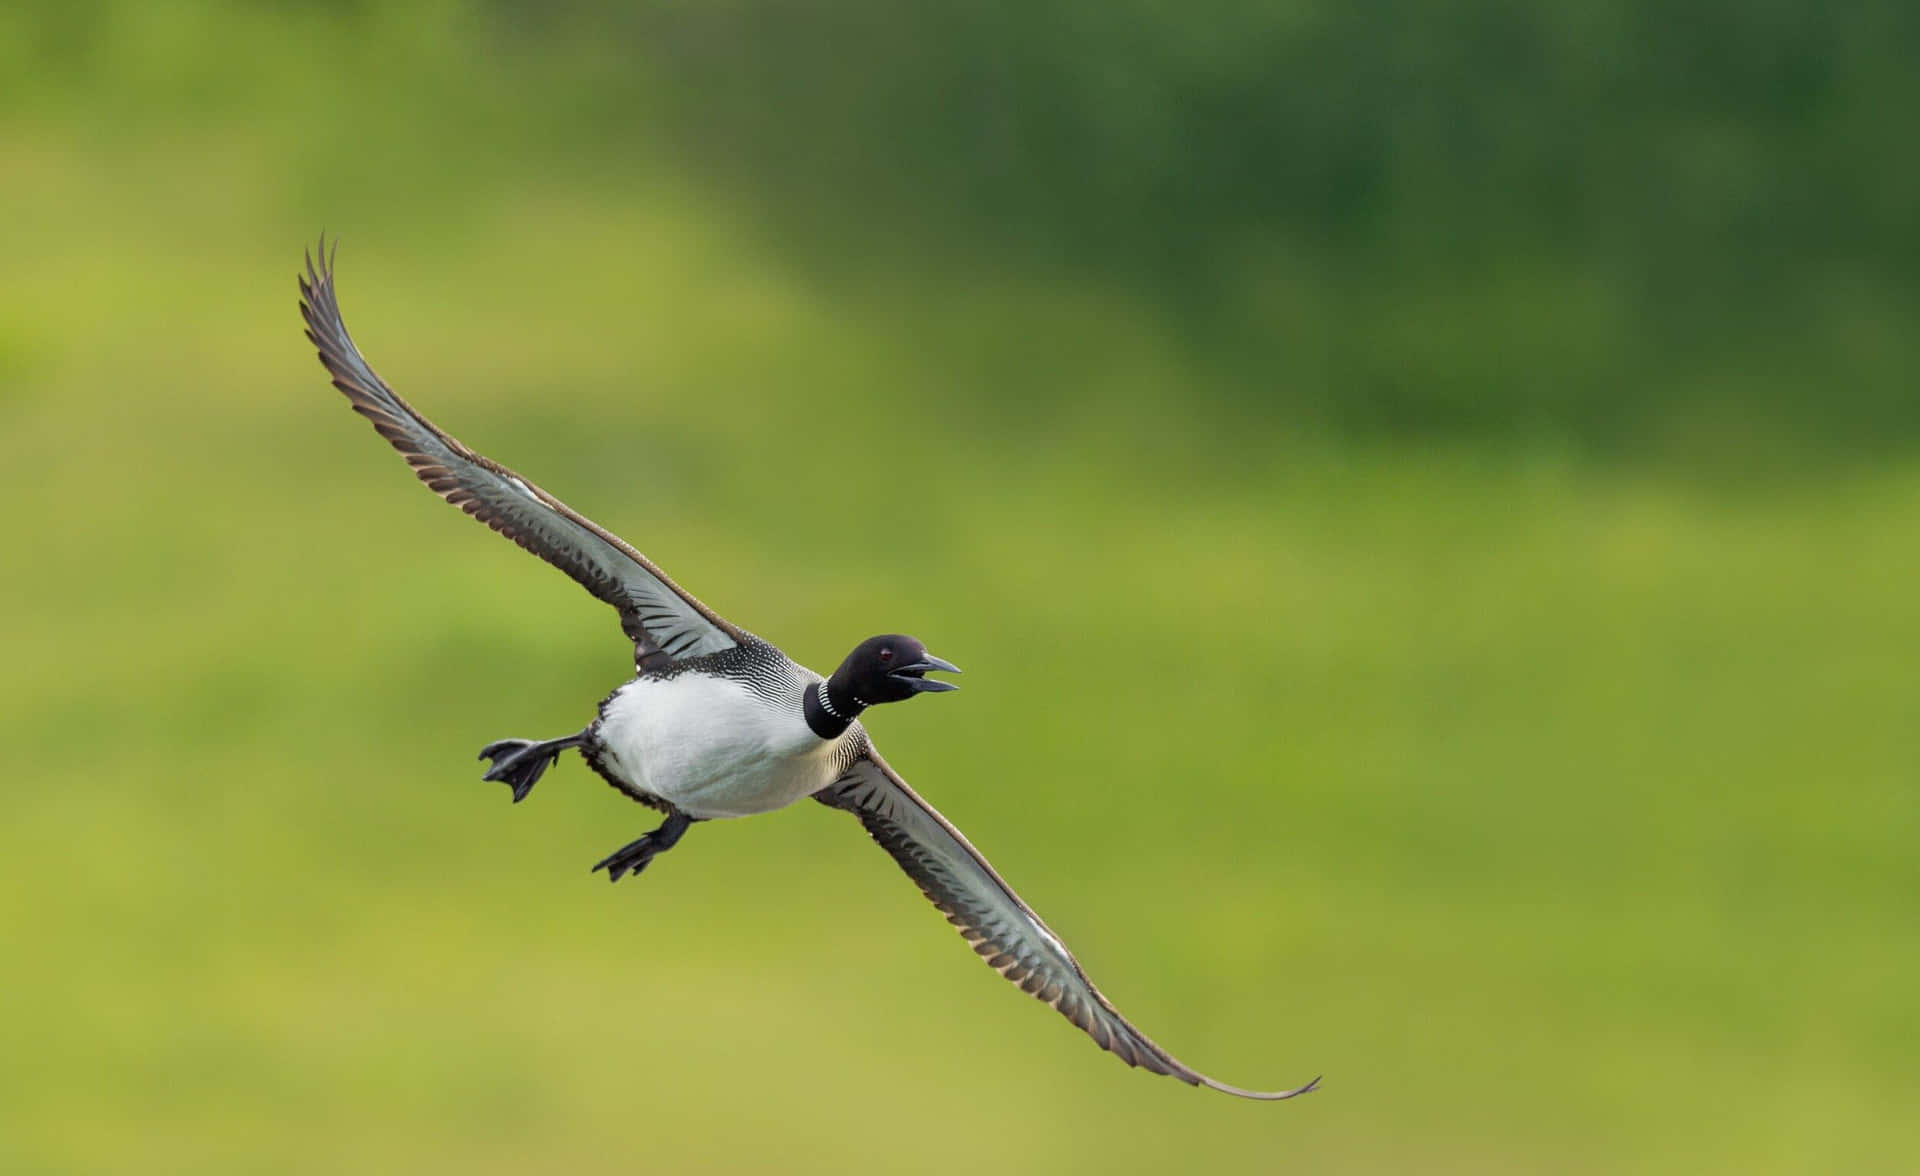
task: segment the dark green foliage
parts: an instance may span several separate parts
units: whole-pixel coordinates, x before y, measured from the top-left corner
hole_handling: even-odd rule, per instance
[[[1359,435],[1445,436],[1697,461],[1909,447],[1920,432],[1920,153],[1911,150],[1911,112],[1920,107],[1920,9],[1910,4],[1707,0],[1448,4],[1102,0],[975,4],[858,0],[605,3],[518,0],[399,6],[311,2],[278,6],[195,5],[200,31],[164,38],[183,18],[138,6],[34,3],[14,15],[16,53],[81,90],[119,92],[132,117],[148,117],[155,97],[209,111],[307,82],[281,38],[290,33],[371,106],[335,143],[397,168],[516,182],[507,159],[597,173],[677,160],[717,206],[761,226],[765,240],[821,280],[859,291],[901,273],[1085,283],[1139,304],[1170,331],[1203,376],[1189,391],[1201,413]]]
[[[1920,420],[1920,354],[1909,326],[1920,311],[1920,158],[1911,148],[1911,112],[1920,106],[1920,10],[1908,4],[1477,2],[1448,4],[1049,1],[976,5],[857,0],[820,5],[748,0],[739,4],[658,4],[622,30],[636,60],[663,79],[653,108],[685,155],[813,254],[864,253],[869,242],[1022,270],[1038,267],[1128,284],[1169,311],[1224,378],[1215,389],[1256,411],[1314,415],[1363,432],[1549,435],[1604,449],[1666,441],[1715,444],[1710,434],[1788,431],[1842,443],[1906,444]]]

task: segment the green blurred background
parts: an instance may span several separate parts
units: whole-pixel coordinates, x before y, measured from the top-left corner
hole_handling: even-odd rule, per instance
[[[1912,4],[1617,0],[1455,4],[712,2],[14,3],[0,11],[0,481],[15,517],[0,565],[0,727],[14,768],[0,833],[0,1169],[10,1172],[1026,1171],[1897,1172],[1920,1156],[1920,688],[1920,330],[1920,14]],[[968,669],[962,694],[874,716],[880,745],[1043,912],[1123,1010],[1185,1060],[1235,1083],[1327,1083],[1288,1106],[1249,1105],[1129,1071],[984,969],[849,819],[808,804],[779,819],[703,826],[641,881],[608,888],[587,867],[650,821],[568,760],[517,810],[471,758],[488,739],[574,730],[630,666],[610,612],[431,497],[326,385],[294,313],[296,261],[322,227],[338,233],[345,314],[375,366],[443,425],[632,539],[723,612],[822,667],[870,631],[912,631]]]

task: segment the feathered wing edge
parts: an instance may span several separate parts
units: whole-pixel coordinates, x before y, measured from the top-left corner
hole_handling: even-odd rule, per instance
[[[1132,1066],[1247,1099],[1270,1101],[1289,1099],[1317,1088],[1319,1077],[1294,1089],[1262,1092],[1221,1083],[1181,1063],[1126,1020],[1091,982],[1064,944],[1014,892],[954,826],[915,793],[870,747],[835,783],[814,797],[823,804],[852,813],[993,969],[1064,1016],[1101,1046]]]
[[[317,260],[309,253],[299,284],[305,331],[338,390],[406,460],[420,480],[443,498],[569,575],[594,595],[620,611],[624,629],[642,651],[661,650],[678,659],[735,646],[744,634],[684,590],[637,550],[507,468],[475,452],[433,424],[384,383],[363,358],[350,337],[339,310],[330,251],[323,236]]]

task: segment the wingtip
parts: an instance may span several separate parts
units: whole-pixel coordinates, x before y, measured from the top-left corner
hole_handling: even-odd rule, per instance
[[[1313,1092],[1320,1086],[1322,1076],[1317,1076],[1304,1085],[1289,1090],[1275,1091],[1254,1091],[1236,1087],[1203,1077],[1202,1082],[1206,1087],[1234,1096],[1257,1101],[1282,1101]]]
[[[327,231],[323,230],[319,234],[317,246],[304,250],[305,276],[303,280],[303,290],[308,282],[316,288],[329,283],[334,269],[339,242],[337,234],[330,242]]]

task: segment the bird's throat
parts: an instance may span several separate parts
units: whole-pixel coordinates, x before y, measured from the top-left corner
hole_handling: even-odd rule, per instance
[[[837,681],[839,674],[807,689],[803,693],[803,708],[805,720],[812,731],[823,740],[837,739],[866,706],[855,698],[851,688]]]

